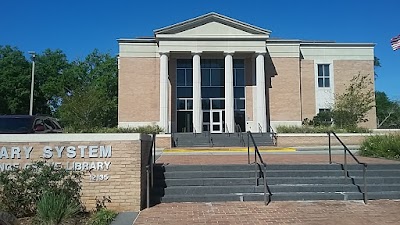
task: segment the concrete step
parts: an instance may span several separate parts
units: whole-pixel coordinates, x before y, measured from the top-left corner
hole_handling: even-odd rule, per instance
[[[264,193],[237,193],[235,194],[222,194],[200,195],[193,195],[187,196],[175,195],[163,196],[165,197],[155,196],[158,201],[165,203],[172,202],[213,202],[236,201],[264,201]],[[325,192],[321,193],[309,192],[299,192],[295,193],[277,193],[270,196],[271,201],[303,201],[326,200],[363,200],[363,194],[359,192]],[[391,192],[369,192],[367,196],[369,200],[388,199],[400,199],[400,191],[393,191]],[[269,195],[267,194],[267,200]]]
[[[191,133],[174,133],[172,136],[173,140],[177,147],[188,147],[193,146],[191,147],[207,146],[224,147],[243,146],[247,145],[247,135],[245,132],[243,135],[243,141],[241,141],[241,136],[235,133],[229,135],[224,133],[218,134],[210,134],[204,133],[195,135]],[[258,146],[273,146],[273,142],[269,134],[262,135],[258,134],[253,137]],[[210,143],[210,137],[212,141]]]
[[[250,178],[197,178],[179,179],[175,179],[155,180],[155,186],[158,187],[185,186],[222,186],[245,185],[255,185],[256,181],[254,176]],[[301,184],[352,184],[363,185],[363,177],[356,177],[352,179],[345,179],[342,177],[321,177],[307,178],[285,177],[282,178],[278,177],[271,177],[267,179],[268,185],[278,185]],[[377,184],[381,185],[385,184],[400,184],[400,177],[369,177],[367,180],[367,184]]]
[[[201,195],[182,196],[180,195],[172,195],[161,197],[159,197],[161,202],[165,203],[174,202],[213,202],[236,201],[264,201],[264,193],[238,193],[236,194],[223,194]],[[348,197],[344,194],[340,193],[280,193],[270,195],[271,201],[295,201],[318,200],[344,200]],[[359,197],[358,193],[354,193],[354,197],[355,199]],[[362,200],[362,193],[361,198]]]
[[[202,194],[206,195],[213,194],[220,194],[243,193],[262,193],[264,187],[262,186],[243,185],[237,186],[183,186],[162,188],[158,188],[154,189],[154,193],[158,193],[158,195],[191,195]],[[346,185],[329,184],[327,185],[269,185],[272,194],[279,193],[312,192],[355,192],[359,191],[358,187],[350,184]]]
[[[230,164],[222,165],[217,165],[155,165],[155,170],[160,171],[165,171],[169,172],[178,171],[219,171],[223,170],[228,171],[237,171],[246,170],[250,171],[254,170],[255,166],[254,164],[249,165],[247,164]],[[339,164],[291,164],[285,165],[267,164],[266,168],[267,172],[273,170],[342,170],[343,166]],[[400,170],[400,164],[372,164],[367,166],[367,171],[378,170]],[[357,170],[362,171],[363,166],[356,164],[352,164],[347,166],[348,170],[352,171]],[[268,156],[264,158],[268,159]]]

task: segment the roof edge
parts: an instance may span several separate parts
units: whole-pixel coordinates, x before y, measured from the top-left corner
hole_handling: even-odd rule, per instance
[[[316,46],[333,47],[342,47],[340,46],[347,47],[374,47],[377,45],[374,43],[345,43],[327,42],[302,42],[301,41],[300,46],[311,47]]]
[[[166,32],[172,31],[183,27],[186,25],[190,25],[190,24],[200,20],[209,18],[214,17],[236,24],[243,27],[246,27],[253,30],[263,34],[268,34],[268,36],[271,32],[270,30],[264,29],[244,22],[219,14],[215,12],[212,12],[205,14],[197,17],[173,24],[162,28],[157,29],[153,31],[155,35]]]
[[[116,40],[118,41],[116,42],[121,43],[156,43],[156,40],[153,38],[149,39],[133,38],[132,39],[126,38],[121,38]]]

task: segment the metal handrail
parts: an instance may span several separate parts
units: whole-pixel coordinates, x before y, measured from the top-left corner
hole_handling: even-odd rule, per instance
[[[250,164],[250,138],[254,146],[254,151],[255,153],[254,158],[255,170],[256,186],[260,185],[259,184],[258,181],[259,177],[257,174],[257,167],[261,172],[263,176],[264,194],[264,204],[267,205],[270,203],[272,194],[267,184],[266,177],[266,164],[263,160],[253,136],[252,135],[251,131],[247,131],[248,141],[248,164]],[[268,197],[268,201],[267,198],[267,190],[269,194]],[[257,161],[257,157],[260,162],[259,164]],[[262,165],[262,170],[261,168]]]
[[[331,134],[335,135],[334,136],[340,143],[343,146],[344,150],[344,165],[343,163],[344,174],[345,178],[350,177],[348,173],[347,164],[347,153],[352,156],[352,157],[358,164],[363,166],[363,181],[364,185],[363,196],[364,203],[367,204],[368,200],[367,195],[367,184],[366,177],[367,163],[360,162],[356,157],[341,140],[336,134],[335,132],[331,131],[326,134],[328,134],[329,154],[329,164],[332,164],[331,142]]]
[[[156,135],[157,134],[153,133],[152,138],[149,155],[148,164],[147,166],[146,164],[146,192],[147,208],[151,207],[150,206],[150,189],[153,188],[154,184],[154,165],[156,160],[155,156],[156,148]]]
[[[262,126],[259,122],[258,124],[259,134],[260,132],[262,136]]]
[[[277,144],[277,134],[272,127],[273,126],[269,126],[269,131],[272,137],[273,144],[276,146]]]
[[[226,135],[230,137],[230,133],[228,127],[226,123],[224,123],[225,129],[225,133],[228,134]]]
[[[195,127],[193,123],[193,133],[195,137],[197,136],[197,132]]]
[[[239,140],[240,138],[240,143],[242,143],[244,147],[245,145],[244,139],[243,137],[243,133],[239,124],[235,124],[236,131],[234,131],[238,133]]]
[[[211,136],[210,124],[208,124],[208,129],[207,134],[208,136],[208,140],[212,147],[213,147],[213,140]]]

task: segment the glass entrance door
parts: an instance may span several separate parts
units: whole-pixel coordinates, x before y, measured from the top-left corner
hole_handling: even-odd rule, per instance
[[[222,133],[224,128],[223,124],[223,110],[211,110],[207,111],[203,111],[203,130],[205,131],[209,131],[212,133]]]
[[[215,110],[211,111],[211,113],[212,117],[210,118],[211,120],[211,124],[210,129],[211,127],[211,133],[222,133],[223,129],[222,111],[223,110]]]

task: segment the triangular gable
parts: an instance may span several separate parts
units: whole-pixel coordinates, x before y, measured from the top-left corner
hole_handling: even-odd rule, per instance
[[[171,34],[194,35],[216,35],[220,34],[235,35],[265,35],[269,36],[271,31],[254,26],[213,12],[207,14],[172,25],[154,31],[156,36],[159,34]]]

